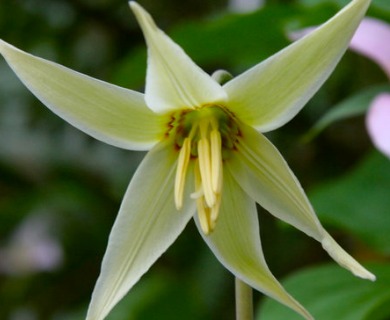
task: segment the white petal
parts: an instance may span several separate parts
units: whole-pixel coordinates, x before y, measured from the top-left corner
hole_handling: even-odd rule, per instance
[[[228,106],[244,122],[263,132],[278,128],[293,118],[316,92],[329,76],[344,53],[370,2],[369,0],[354,0],[334,17],[313,32],[301,39],[229,82],[224,87],[228,94],[229,99]]]
[[[160,143],[149,152],[135,174],[124,197],[118,216],[111,232],[106,253],[103,260],[101,272],[93,293],[87,317],[88,320],[99,320],[104,318],[116,304],[174,241],[179,235],[195,212],[193,201],[185,203],[181,211],[176,210],[174,202],[174,183],[177,153],[172,146]],[[192,186],[194,182],[188,181]],[[186,193],[188,197],[191,190]]]
[[[377,148],[390,158],[390,94],[385,94],[385,93],[376,97],[372,103],[366,117],[366,123],[368,131],[373,142]]]
[[[351,271],[355,276],[373,281],[377,280],[376,279],[375,275],[368,271],[355,260],[347,253],[340,246],[324,229],[323,232],[323,238],[321,242],[322,246],[335,261],[341,266]]]
[[[288,294],[272,274],[269,269],[265,261],[262,251],[259,230],[259,225],[255,203],[241,188],[236,182],[229,172],[224,172],[224,185],[222,197],[221,211],[214,231],[209,235],[204,235],[196,216],[196,222],[200,232],[204,239],[221,263],[237,277],[241,279],[254,288],[266,294],[293,309],[307,319],[312,319],[309,313],[295,300]]]
[[[230,169],[233,175],[238,182],[249,194],[254,200],[271,213],[277,217],[291,224],[317,240],[321,240],[320,224],[303,190],[298,181],[279,152],[269,140],[265,136],[246,125],[241,125],[242,137],[236,146],[237,150],[231,158],[226,163],[227,168]]]
[[[352,271],[355,275],[373,280],[375,277],[361,266],[333,240],[321,225],[314,211],[298,181],[277,149],[264,136],[253,129],[245,125],[240,126],[242,137],[236,145],[236,150],[232,156],[226,162],[226,166],[241,187],[258,203],[276,217],[292,225],[322,243],[325,250],[341,265]]]
[[[194,63],[179,46],[175,43],[162,31],[156,26],[151,16],[139,5],[135,2],[130,2],[130,6],[134,13],[143,31],[148,47],[148,64],[146,86],[145,92],[147,105],[154,111],[159,112],[184,108],[193,108],[208,104],[222,102],[226,100],[226,94],[220,85]]]
[[[143,94],[115,86],[87,76],[46,60],[34,56],[24,52],[0,40],[0,52],[20,79],[39,100],[55,113],[79,129],[96,138],[109,144],[128,149],[147,150],[163,137],[164,131],[164,120],[168,123],[167,119],[154,113],[146,107]]]
[[[349,48],[371,59],[381,66],[383,70],[390,79],[390,42],[387,40],[390,39],[390,25],[383,21],[372,18],[364,18],[360,24],[350,43]],[[291,32],[288,36],[293,40],[297,40],[314,31],[317,27],[309,27],[297,31]]]

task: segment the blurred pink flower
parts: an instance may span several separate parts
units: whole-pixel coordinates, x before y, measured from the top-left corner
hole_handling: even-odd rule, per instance
[[[24,275],[32,273],[50,271],[57,269],[61,264],[63,260],[63,250],[58,240],[50,234],[51,222],[45,215],[33,215],[26,218],[17,228],[12,234],[6,246],[0,248],[0,273],[12,275]]]
[[[350,49],[372,60],[380,66],[390,80],[390,25],[383,21],[372,18],[365,18],[361,23],[350,43]],[[390,158],[390,94],[384,93],[377,96],[372,102],[369,108],[366,119],[366,124],[368,132],[376,148]],[[294,40],[301,38],[315,29],[314,27],[309,27],[290,34],[290,38]]]
[[[388,157],[390,158],[390,94],[384,93],[377,96],[373,101],[368,112],[366,119],[366,125],[371,138],[375,146]]]
[[[363,55],[374,61],[380,66],[390,79],[390,25],[383,21],[372,18],[364,18],[361,23],[350,43],[350,49]]]
[[[362,22],[357,31],[350,44],[351,49],[371,59],[379,65],[390,79],[390,25],[380,20],[369,18],[365,18]],[[386,155],[390,158],[390,94],[384,93],[377,96],[372,102],[367,114],[366,121],[367,130],[375,146]]]

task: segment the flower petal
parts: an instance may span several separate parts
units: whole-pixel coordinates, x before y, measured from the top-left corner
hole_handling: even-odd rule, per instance
[[[107,249],[102,264],[101,272],[93,293],[87,317],[88,320],[99,320],[104,318],[116,304],[174,241],[179,235],[195,212],[194,201],[185,203],[183,208],[180,212],[176,210],[174,202],[174,182],[176,167],[177,153],[173,151],[172,146],[165,143],[160,143],[148,153],[135,174],[124,197],[118,216],[111,232]],[[191,190],[186,190],[188,198]],[[192,176],[186,179],[192,180]]]
[[[205,104],[210,104],[226,101],[226,94],[220,85],[194,63],[179,46],[175,43],[162,31],[156,26],[151,16],[139,5],[132,1],[129,3],[143,31],[148,47],[148,64],[146,86],[145,93],[147,105],[153,110],[157,112],[161,112],[183,108],[190,108],[199,107]]]
[[[209,235],[205,235],[200,225],[197,214],[195,219],[200,233],[213,252],[222,264],[236,276],[244,281],[254,288],[270,296],[280,302],[293,309],[307,319],[312,319],[309,313],[295,300],[288,294],[272,274],[265,261],[262,251],[259,230],[259,225],[255,203],[241,188],[234,179],[229,172],[224,172],[224,186],[221,206],[219,218],[214,231]]]
[[[364,18],[350,44],[351,49],[371,59],[381,66],[390,79],[390,25],[383,21],[371,18]]]
[[[345,51],[352,36],[363,16],[370,2],[369,0],[354,0],[334,17],[313,32],[284,49],[236,78],[225,84],[224,88],[227,92],[229,99],[228,106],[244,122],[263,132],[278,128],[293,118],[316,92],[329,76]]]
[[[338,245],[322,227],[303,190],[298,181],[277,149],[264,136],[248,126],[242,124],[240,128],[242,136],[236,146],[236,151],[226,162],[226,166],[241,187],[258,203],[276,217],[292,225],[322,243],[323,247],[339,264],[348,269],[357,276],[374,280],[374,276],[366,270]]]
[[[360,24],[350,43],[349,48],[369,58],[377,63],[382,68],[390,79],[390,42],[387,40],[390,39],[390,25],[383,21],[372,18],[364,18]],[[292,32],[288,36],[293,40],[297,40],[310,33],[316,29],[316,27],[310,27]]]
[[[366,121],[367,128],[370,136],[372,140],[376,147],[386,155],[390,158],[390,98],[390,94],[381,94],[376,97],[372,103],[370,108],[367,114]]]
[[[84,75],[49,61],[34,56],[24,52],[5,42],[0,39],[0,52],[20,79],[39,100],[55,113],[76,127],[97,139],[115,146],[128,149],[147,150],[157,142],[164,135],[164,118],[154,113],[146,107],[143,95],[137,92],[118,87]]]

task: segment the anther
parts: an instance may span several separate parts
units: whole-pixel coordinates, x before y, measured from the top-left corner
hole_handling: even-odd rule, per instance
[[[176,173],[175,180],[175,186],[174,195],[175,203],[177,210],[181,209],[183,205],[183,196],[185,184],[186,175],[189,162],[190,158],[191,146],[191,141],[189,138],[185,138],[179,154]]]
[[[218,130],[212,130],[210,134],[211,154],[211,172],[212,188],[215,193],[219,193],[221,188],[222,183],[221,178],[222,180],[222,153],[221,140],[221,136]]]
[[[216,197],[216,204],[211,208],[210,217],[211,222],[215,227],[216,221],[217,221],[220,209],[221,201],[221,196],[219,193]]]
[[[210,213],[210,208],[207,207],[204,202],[204,198],[202,197],[196,200],[198,215],[198,217],[201,228],[205,235],[208,235],[212,231],[209,219]]]
[[[215,195],[212,186],[211,167],[210,144],[207,138],[201,138],[198,142],[198,152],[199,166],[201,178],[202,185],[207,206],[211,208],[215,205]]]

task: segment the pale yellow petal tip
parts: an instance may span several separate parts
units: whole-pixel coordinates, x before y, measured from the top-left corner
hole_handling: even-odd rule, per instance
[[[303,308],[303,310],[301,310],[300,314],[307,320],[315,320],[315,319],[307,310]]]
[[[6,42],[1,39],[0,40],[0,53],[4,54],[3,53],[3,50],[6,48],[7,44]]]
[[[323,247],[333,259],[343,267],[351,271],[355,276],[373,281],[377,280],[376,279],[375,275],[368,271],[338,245],[334,239],[328,234],[326,234],[321,242]]]
[[[285,305],[290,307],[291,309],[295,311],[303,317],[304,319],[309,320],[315,320],[315,319],[306,308],[305,308],[294,298],[286,292],[287,296],[288,299],[286,300],[283,299],[279,301],[285,304]]]
[[[147,13],[145,9],[139,4],[135,1],[129,1],[129,4],[130,8],[136,16],[139,15],[146,15]]]
[[[134,10],[140,9],[141,6],[136,2],[134,1],[129,1],[128,3],[131,9]]]
[[[1,39],[0,40],[0,54],[4,55],[5,56],[8,52],[8,54],[13,51],[19,51],[21,50],[12,45]]]
[[[8,59],[10,54],[11,54],[16,51],[20,51],[20,50],[12,45],[1,39],[0,40],[0,55],[1,55],[6,59]]]
[[[284,297],[280,296],[280,294],[278,298],[275,297],[276,299],[277,300],[290,308],[307,320],[315,320],[315,318],[311,315],[309,311],[304,308],[300,303],[283,289],[284,293]]]
[[[136,2],[134,1],[130,1],[129,4],[130,8],[135,16],[140,26],[143,31],[144,35],[149,35],[150,31],[154,31],[159,30],[154,21],[151,15],[140,5]]]

